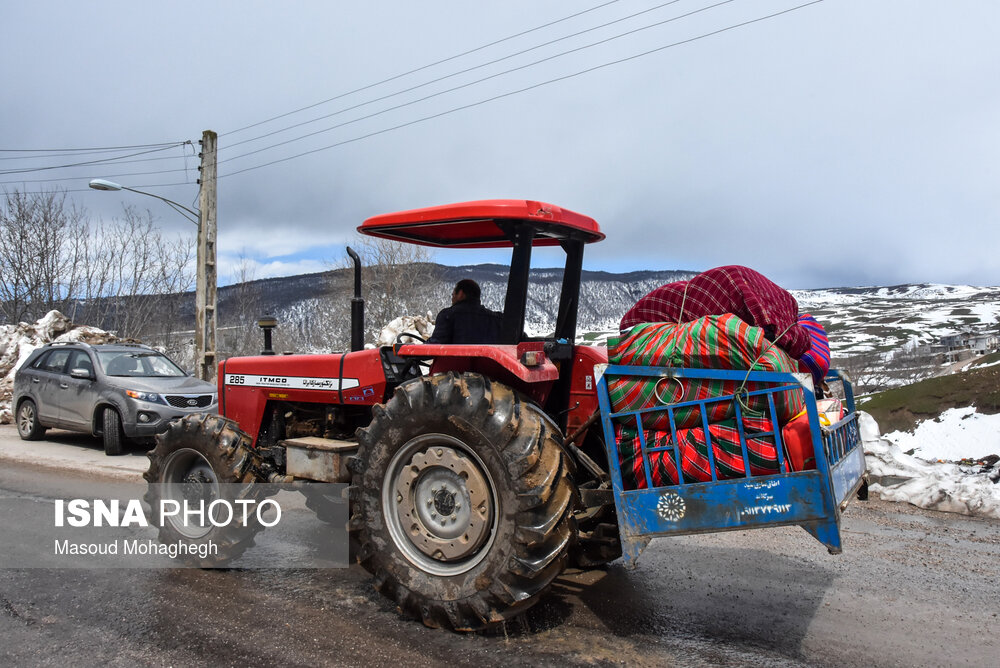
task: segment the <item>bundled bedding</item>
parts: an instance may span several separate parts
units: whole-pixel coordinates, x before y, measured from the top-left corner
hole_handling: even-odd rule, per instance
[[[726,266],[705,272],[692,279],[659,287],[640,299],[621,320],[621,334],[609,340],[609,363],[619,365],[794,373],[804,369],[823,375],[830,355],[823,330],[811,316],[800,318],[795,297],[760,274],[744,266]],[[626,376],[609,378],[609,395],[614,412],[674,407],[643,414],[641,428],[635,418],[620,418],[615,426],[625,486],[646,487],[646,471],[640,454],[642,439],[648,448],[660,449],[649,454],[650,478],[653,486],[712,480],[711,461],[719,479],[779,473],[779,459],[775,434],[806,409],[799,387],[773,393],[774,411],[769,408],[768,394],[751,394],[774,386],[738,378],[728,380]],[[796,449],[810,448],[810,452],[783,453],[791,469],[811,466],[811,440],[792,438]],[[702,407],[684,403],[709,399]],[[746,458],[741,445],[741,431],[746,445]],[[807,355],[814,344],[817,348],[812,358]]]
[[[613,364],[708,369],[786,372],[796,372],[799,366],[784,351],[767,341],[761,328],[749,325],[733,314],[700,318],[685,324],[653,323],[633,327],[628,333],[609,339],[609,362]],[[741,389],[750,392],[766,388],[755,383],[732,380],[650,379],[635,376],[609,379],[609,396],[615,411],[630,411],[735,394]],[[775,395],[778,417],[782,425],[805,408],[799,391],[789,390]],[[701,426],[701,417],[698,406],[674,410],[675,427],[682,429]],[[735,406],[731,400],[706,404],[709,422],[718,422],[735,417]],[[765,395],[747,396],[743,411],[748,415],[765,415],[768,401]],[[643,428],[670,431],[668,411],[659,411],[644,420]]]
[[[668,322],[679,323],[690,321],[705,316],[732,313],[748,324],[762,328],[769,339],[774,341],[794,359],[799,359],[810,347],[809,333],[798,321],[798,303],[791,294],[759,273],[747,267],[732,265],[708,270],[687,281],[674,282],[655,289],[638,300],[620,321],[620,330],[624,331],[639,324]]]

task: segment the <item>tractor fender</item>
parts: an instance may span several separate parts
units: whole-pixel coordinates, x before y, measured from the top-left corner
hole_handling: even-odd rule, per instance
[[[543,341],[521,343],[517,345],[409,344],[399,346],[395,354],[404,357],[434,358],[429,371],[432,375],[452,371],[458,373],[473,372],[503,383],[525,394],[538,404],[543,405],[560,374],[559,368],[543,351]]]

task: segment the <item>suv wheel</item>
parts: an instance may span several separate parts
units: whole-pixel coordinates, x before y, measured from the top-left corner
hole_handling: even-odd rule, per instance
[[[103,442],[106,455],[113,456],[121,455],[123,451],[123,445],[125,439],[119,414],[114,408],[109,407],[105,407],[103,411],[102,420]]]
[[[17,411],[16,423],[19,435],[22,440],[38,440],[44,435],[46,428],[41,425],[38,420],[37,409],[33,401],[29,399],[25,399],[21,403]]]

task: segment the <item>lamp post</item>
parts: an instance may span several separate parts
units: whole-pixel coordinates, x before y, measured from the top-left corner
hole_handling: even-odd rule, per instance
[[[198,226],[196,297],[196,323],[195,336],[196,358],[196,375],[203,380],[215,381],[215,361],[216,339],[215,314],[217,302],[216,295],[216,280],[215,221],[214,210],[209,215],[204,206],[201,211],[197,211],[162,196],[128,187],[103,179],[92,179],[89,184],[92,189],[104,191],[127,191],[152,197],[164,202],[191,222]],[[214,209],[214,197],[211,204]]]

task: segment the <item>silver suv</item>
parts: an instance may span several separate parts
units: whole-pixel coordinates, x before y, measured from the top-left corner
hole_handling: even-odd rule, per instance
[[[116,344],[54,343],[43,346],[31,354],[15,375],[13,403],[17,428],[22,440],[40,439],[48,427],[55,427],[102,436],[106,455],[120,455],[127,439],[146,440],[165,430],[171,419],[195,412],[217,412],[217,388],[210,383],[191,377],[164,355],[149,347],[135,344]]]

